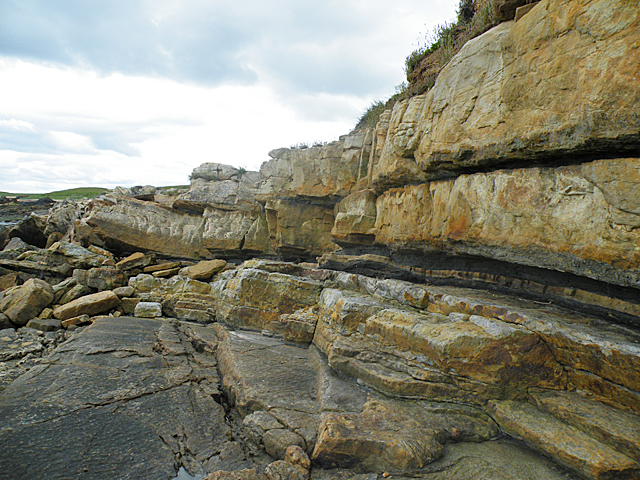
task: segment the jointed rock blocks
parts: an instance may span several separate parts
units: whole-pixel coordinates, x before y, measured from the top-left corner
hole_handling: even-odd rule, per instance
[[[111,405],[113,395],[132,392],[123,411],[134,418],[149,405],[186,400],[220,419],[220,402],[228,401],[234,440],[201,449],[169,429],[160,433],[166,448],[152,441],[153,451],[209,478],[308,478],[308,468],[286,453],[291,444],[311,457],[312,469],[357,467],[372,472],[452,478],[502,478],[511,467],[490,454],[527,461],[508,440],[476,445],[506,432],[588,479],[638,478],[640,412],[640,236],[639,9],[631,2],[599,0],[542,0],[515,23],[509,21],[470,41],[444,68],[431,91],[403,101],[382,115],[376,129],[353,132],[325,146],[273,150],[258,173],[214,163],[195,168],[190,191],[160,196],[151,188],[118,190],[94,200],[58,205],[47,215],[33,215],[12,233],[45,249],[16,240],[0,256],[5,292],[0,300],[1,326],[86,328],[39,369],[33,357],[48,352],[45,342],[71,333],[47,332],[18,348],[18,333],[1,338],[10,378],[24,364],[37,380],[72,362],[60,357],[70,348],[80,351],[111,320],[121,328],[97,355],[114,353],[113,379],[143,364],[168,366],[163,375],[180,385],[154,380],[148,392],[120,383],[90,405]],[[559,478],[537,459],[529,478]],[[157,319],[115,319],[128,313]],[[266,452],[281,460],[265,465]]]

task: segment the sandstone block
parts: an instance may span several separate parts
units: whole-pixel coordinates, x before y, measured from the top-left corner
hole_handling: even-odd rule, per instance
[[[29,328],[31,328],[45,332],[59,330],[62,326],[60,320],[52,319],[34,318],[28,322],[26,326]]]
[[[52,287],[54,292],[54,298],[53,303],[60,303],[60,299],[70,290],[77,284],[76,278],[70,277]]]
[[[57,303],[63,305],[86,295],[88,295],[94,292],[94,289],[84,285],[76,284],[74,286],[61,296]]]
[[[155,271],[151,274],[155,277],[158,278],[167,278],[176,275],[180,272],[180,267],[174,267],[176,268]]]
[[[115,288],[123,286],[127,284],[127,277],[125,273],[119,269],[113,268],[105,267],[103,268],[93,268],[89,270],[74,270],[73,276],[79,284],[87,286],[99,290],[97,291],[112,290]]]
[[[181,266],[183,262],[179,261],[174,262],[167,262],[155,265],[151,265],[144,267],[143,272],[151,274],[158,271],[166,270],[170,270]]]
[[[124,297],[131,297],[135,294],[135,289],[131,286],[125,286],[121,287],[114,288],[113,291],[118,297],[122,299]]]
[[[274,429],[266,432],[263,436],[263,441],[266,452],[275,459],[284,459],[286,454],[287,448],[292,445],[298,446],[304,450],[306,446],[304,439],[298,434],[286,429]]]
[[[24,325],[31,319],[37,317],[44,308],[51,304],[54,297],[53,288],[47,283],[38,279],[30,279],[12,293],[6,296],[0,303],[0,310],[15,324],[20,326]]]
[[[128,314],[132,314],[134,312],[136,305],[142,300],[139,298],[129,298],[125,297],[120,299],[122,309],[123,309],[124,313]]]
[[[281,460],[279,460],[268,465],[265,469],[265,475],[270,480],[309,480],[309,471],[301,466]]]
[[[210,278],[214,275],[222,270],[228,263],[224,260],[215,259],[217,260],[202,261],[195,265],[188,267],[188,271],[187,275],[191,278],[197,280],[206,280]]]
[[[134,309],[134,316],[140,318],[153,318],[162,316],[162,305],[157,302],[138,302]]]
[[[60,320],[64,320],[84,314],[91,316],[105,312],[120,305],[120,299],[111,291],[107,290],[102,292],[84,296],[54,309],[54,316]]]
[[[79,316],[70,318],[62,321],[61,324],[62,327],[67,329],[71,326],[76,325],[80,325],[82,324],[91,322],[91,317],[88,315],[84,314]]]
[[[125,271],[131,270],[137,268],[143,268],[147,266],[154,261],[154,256],[150,255],[146,255],[141,252],[136,252],[116,263],[116,268]]]

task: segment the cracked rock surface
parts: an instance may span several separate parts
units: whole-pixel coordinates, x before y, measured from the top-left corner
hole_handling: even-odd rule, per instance
[[[192,473],[204,473],[210,469],[246,467],[242,450],[234,447],[223,407],[215,400],[210,384],[218,379],[214,358],[198,362],[201,357],[181,331],[177,322],[122,317],[100,319],[80,334],[76,335],[7,387],[0,395],[0,443],[4,446],[0,461],[0,479],[26,478],[147,479],[173,479],[180,464]]]

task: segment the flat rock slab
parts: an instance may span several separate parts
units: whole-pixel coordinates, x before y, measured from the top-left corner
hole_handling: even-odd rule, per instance
[[[93,324],[57,348],[51,355],[7,387],[0,395],[0,443],[4,446],[0,459],[0,479],[31,478],[64,479],[172,479],[180,463],[193,473],[205,473],[207,462],[215,464],[217,456],[230,438],[230,430],[225,421],[224,410],[200,384],[216,378],[215,360],[199,362],[191,343],[180,330],[180,324],[159,320],[122,317],[97,319]]]

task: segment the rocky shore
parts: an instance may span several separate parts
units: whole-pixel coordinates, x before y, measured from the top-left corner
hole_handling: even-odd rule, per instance
[[[91,200],[60,202],[46,212],[34,212],[4,232],[0,264],[0,478],[159,479],[335,479],[420,478],[433,480],[486,479],[640,479],[640,219],[640,10],[628,2],[605,0],[543,0],[470,42],[444,68],[430,92],[403,101],[381,115],[377,128],[355,131],[323,147],[275,150],[257,173],[213,162],[195,168],[189,191],[167,192],[151,187],[121,188]]]

